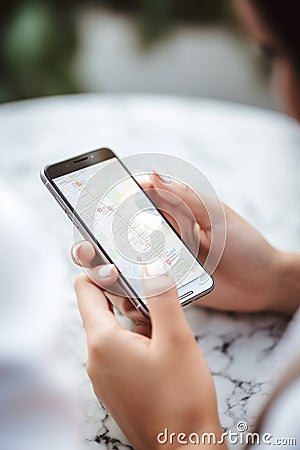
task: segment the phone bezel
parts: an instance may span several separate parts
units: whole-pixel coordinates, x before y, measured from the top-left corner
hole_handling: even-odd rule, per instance
[[[148,198],[153,205],[175,233],[190,253],[192,253],[177,231],[158,209],[149,196],[130,172],[119,157],[113,151],[105,147],[92,151],[86,152],[70,159],[47,165],[42,172],[42,180],[46,185],[47,181],[55,191],[51,193],[56,197],[55,193],[59,195],[59,197],[72,215],[71,217],[61,203],[60,204],[67,214],[84,237],[89,237],[94,245],[96,245],[101,253],[101,257],[105,257],[108,262],[114,264],[113,262],[101,244],[92,233],[76,211],[68,201],[54,181],[54,179],[69,173],[75,172],[81,169],[92,166],[116,157],[118,161],[129,175]],[[135,306],[148,316],[148,310],[147,306],[131,286],[127,280],[117,268],[121,280],[126,284],[120,287],[127,289],[130,298],[133,302]],[[192,292],[196,295],[187,298],[180,302],[183,307],[202,297],[210,292],[214,289],[214,278],[204,269],[211,284],[207,289],[200,292]],[[190,285],[200,279],[199,277],[180,287],[181,289]],[[193,256],[203,269],[201,262],[193,254]],[[183,294],[179,297],[183,297],[187,294]]]

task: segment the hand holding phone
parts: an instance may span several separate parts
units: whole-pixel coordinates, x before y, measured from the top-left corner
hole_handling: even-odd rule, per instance
[[[118,280],[119,292],[123,292],[143,314],[148,315],[148,309],[143,288],[143,266],[159,259],[167,264],[178,289],[180,301],[183,307],[211,291],[214,285],[213,280],[181,238],[174,228],[156,207],[151,199],[112,151],[107,149],[100,149],[63,162],[47,166],[41,175],[45,184],[85,239],[89,240],[103,263],[115,265],[119,275]]]
[[[92,382],[95,394],[115,419],[132,446],[137,449],[151,450],[160,448],[163,443],[166,449],[179,448],[177,437],[182,439],[183,433],[188,436],[199,432],[199,440],[202,433],[214,433],[219,441],[223,431],[220,425],[217,410],[216,392],[210,371],[186,320],[179,302],[178,294],[169,271],[160,273],[157,277],[157,281],[168,285],[168,289],[158,296],[152,294],[152,277],[147,277],[148,266],[145,266],[144,284],[153,330],[151,337],[145,337],[123,328],[111,310],[103,292],[83,273],[76,277],[75,286],[79,307],[87,335],[88,351],[87,372]],[[224,441],[218,447],[225,450],[226,445]],[[192,444],[186,448],[193,448]]]

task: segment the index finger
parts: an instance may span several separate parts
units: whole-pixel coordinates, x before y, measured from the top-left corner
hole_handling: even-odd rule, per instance
[[[210,214],[215,211],[215,207],[214,200],[202,194],[201,196],[185,184],[182,183],[175,180],[170,180],[166,184],[158,173],[154,172],[152,176],[154,186],[157,190],[159,196],[168,203],[172,204],[175,207],[179,208],[183,206],[192,212],[196,221],[206,228],[211,228],[211,219]]]
[[[86,275],[82,273],[75,278],[75,289],[81,316],[83,320],[84,326],[88,335],[96,328],[100,332],[109,329],[123,329],[111,311],[107,300],[104,294]]]

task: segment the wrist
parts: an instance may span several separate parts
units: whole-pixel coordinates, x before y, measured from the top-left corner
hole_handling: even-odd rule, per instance
[[[273,274],[271,278],[272,291],[270,303],[270,310],[287,314],[289,315],[294,313],[299,306],[300,302],[300,255],[296,254],[277,251],[275,257]]]

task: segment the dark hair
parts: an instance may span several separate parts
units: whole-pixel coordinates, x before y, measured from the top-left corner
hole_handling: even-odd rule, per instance
[[[300,78],[300,0],[250,0],[251,3],[260,17],[267,27],[277,39],[279,43],[282,47],[293,65],[298,76]]]

